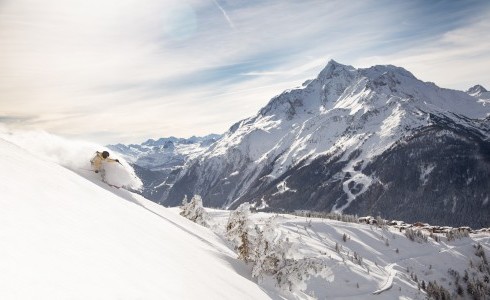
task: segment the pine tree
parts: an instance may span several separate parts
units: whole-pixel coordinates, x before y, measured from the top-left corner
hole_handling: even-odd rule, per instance
[[[273,275],[281,268],[285,266],[291,250],[291,244],[288,238],[284,239],[278,234],[276,232],[276,227],[275,218],[269,218],[266,222],[261,231],[258,227],[256,227],[257,237],[257,244],[255,248],[254,263],[252,270],[252,275],[260,279],[266,274]]]
[[[254,236],[252,233],[251,223],[249,219],[250,213],[250,203],[244,203],[231,213],[227,223],[226,228],[227,237],[235,244],[235,247],[238,251],[238,258],[246,262],[253,261],[254,250]]]
[[[190,220],[194,222],[203,226],[208,227],[208,223],[210,219],[208,214],[203,207],[201,197],[198,195],[194,195],[190,202],[187,202],[187,196],[185,196],[182,203],[180,215],[181,215]]]

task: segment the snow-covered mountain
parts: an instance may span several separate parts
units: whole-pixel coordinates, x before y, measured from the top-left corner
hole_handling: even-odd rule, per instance
[[[109,145],[106,147],[120,154],[128,160],[135,169],[136,173],[143,182],[143,188],[141,192],[144,197],[158,202],[162,197],[163,193],[167,191],[172,185],[177,175],[188,160],[195,158],[204,152],[208,147],[219,139],[222,135],[212,134],[202,137],[198,137],[194,136],[188,139],[175,137],[161,138],[157,140],[150,139],[141,144],[131,144],[127,145],[123,144]]]
[[[488,277],[490,273],[487,257],[490,250],[489,232],[465,233],[456,238],[425,231],[419,235],[407,235],[406,223],[395,226],[357,223],[353,218],[350,223],[322,218],[262,213],[249,215],[251,230],[270,224],[267,236],[278,243],[286,241],[290,246],[287,253],[292,262],[315,262],[314,270],[301,276],[285,277],[296,285],[289,291],[288,282],[282,282],[282,290],[269,274],[252,279],[252,266],[236,259],[237,254],[225,238],[226,226],[231,212],[214,210],[208,212],[210,229],[198,225],[180,216],[177,208],[168,209],[128,191],[107,186],[96,174],[88,173],[77,167],[87,163],[83,155],[72,155],[82,144],[63,140],[53,144],[54,137],[43,134],[40,139],[33,139],[37,134],[29,135],[29,144],[22,137],[0,134],[0,141],[0,270],[0,299],[279,299],[424,299],[444,292],[454,297],[488,296]],[[280,279],[302,270],[302,264],[293,264],[294,268],[282,269]]]
[[[159,140],[150,139],[140,144],[131,144],[127,145],[123,144],[108,145],[109,148],[123,155],[127,159],[136,165],[153,171],[166,170],[182,166],[187,160],[195,157],[203,152],[213,143],[222,136],[215,134],[211,134],[203,137],[180,138],[172,137],[157,139]]]
[[[185,195],[200,194],[206,206],[233,208],[244,202],[250,202],[265,209],[334,211],[364,215],[380,215],[387,218],[414,221],[429,221],[434,224],[485,227],[490,225],[490,117],[490,103],[486,90],[479,85],[466,92],[440,88],[434,84],[420,81],[405,69],[389,65],[358,69],[331,60],[316,79],[307,81],[300,87],[289,90],[275,97],[253,117],[238,122],[220,139],[199,156],[189,162],[170,190],[163,195],[162,203],[177,206]]]
[[[480,85],[476,85],[467,90],[467,93],[472,96],[478,98],[482,100],[489,100],[490,98],[490,92],[489,92],[482,86]]]

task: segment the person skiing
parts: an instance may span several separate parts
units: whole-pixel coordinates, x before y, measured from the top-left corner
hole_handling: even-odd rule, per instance
[[[105,174],[104,163],[109,162],[116,162],[120,164],[119,160],[115,159],[109,158],[110,155],[108,151],[104,151],[102,152],[96,151],[95,155],[90,161],[92,169],[95,173],[99,173],[100,171],[102,178],[102,180],[105,181]]]

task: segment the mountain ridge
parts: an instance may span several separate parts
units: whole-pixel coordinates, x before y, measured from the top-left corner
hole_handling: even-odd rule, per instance
[[[262,201],[274,203],[276,209],[295,209],[308,208],[308,200],[295,199],[296,205],[283,205],[273,198],[281,195],[283,204],[289,203],[293,189],[281,194],[279,186],[289,186],[283,175],[292,169],[299,170],[299,165],[307,166],[319,158],[326,167],[336,171],[335,178],[310,182],[315,187],[332,184],[329,197],[323,197],[324,204],[316,207],[320,209],[343,211],[380,179],[375,176],[366,174],[362,171],[373,161],[397,142],[401,142],[422,129],[433,126],[435,118],[453,120],[448,130],[455,130],[453,125],[479,131],[482,144],[488,143],[488,118],[490,107],[479,98],[462,91],[439,88],[433,83],[419,81],[410,71],[391,65],[356,69],[351,66],[343,65],[331,60],[315,79],[308,81],[301,87],[289,90],[273,98],[254,116],[238,122],[220,139],[199,156],[189,162],[170,190],[163,195],[162,202],[167,205],[177,205],[184,195],[201,194],[206,205],[216,207],[234,207],[244,201],[250,201],[260,206]],[[489,155],[483,150],[481,154],[485,159]],[[413,173],[410,177],[417,178],[421,175]],[[310,191],[304,197],[311,197]],[[490,170],[489,166],[485,165],[486,171]],[[331,172],[323,170],[324,175]],[[334,180],[341,181],[333,185]]]
[[[139,177],[143,183],[142,195],[147,198],[157,202],[161,199],[162,194],[172,185],[177,175],[188,160],[199,155],[222,136],[217,134],[211,134],[201,137],[193,136],[189,138],[178,138],[174,136],[156,139],[150,139],[140,144],[131,144],[127,145],[123,144],[107,145],[108,148],[121,154],[126,160],[130,162]]]

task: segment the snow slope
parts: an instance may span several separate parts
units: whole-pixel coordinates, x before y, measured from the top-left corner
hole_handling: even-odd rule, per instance
[[[111,188],[94,178],[81,176],[53,161],[34,156],[20,147],[0,138],[0,271],[0,299],[264,299],[272,298],[251,280],[245,266],[235,259],[236,255],[212,232],[168,211],[164,208],[127,191]]]

